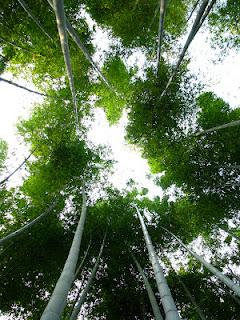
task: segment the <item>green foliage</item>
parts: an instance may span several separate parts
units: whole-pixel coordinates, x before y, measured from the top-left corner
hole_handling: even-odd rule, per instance
[[[221,48],[225,50],[232,48],[239,49],[240,41],[240,32],[238,20],[239,19],[240,11],[238,0],[229,0],[225,1],[219,2],[215,10],[210,16],[210,20],[209,20],[211,32],[213,33],[213,42],[217,44]]]
[[[50,6],[45,1],[41,0],[36,3],[32,2],[28,4],[33,13],[43,25],[53,39],[53,42],[45,35],[26,13],[17,1],[7,0],[1,10],[1,14],[0,18],[1,24],[1,38],[6,40],[1,42],[2,53],[4,57],[8,58],[7,70],[10,71],[15,75],[20,75],[31,79],[36,86],[44,90],[53,86],[53,82],[60,87],[64,84],[61,79],[65,75],[64,60],[61,52],[55,17]],[[66,8],[67,15],[70,21],[74,20],[74,27],[91,54],[94,48],[89,44],[91,36],[87,26],[86,22],[77,15],[80,6],[74,1],[68,1]],[[80,79],[77,83],[77,87],[82,88],[83,81],[86,89],[86,81],[89,68],[89,64],[83,55],[72,41],[69,41],[70,45],[72,65],[74,76]]]
[[[87,260],[76,280],[84,284],[97,256],[104,235],[107,230],[106,244],[95,281],[88,294],[85,312],[90,319],[152,319],[152,312],[145,288],[132,260],[130,252],[135,254],[143,267],[155,293],[157,288],[134,204],[146,215],[147,227],[163,266],[164,272],[182,317],[191,320],[198,319],[196,311],[185,294],[179,279],[185,283],[208,319],[237,319],[240,309],[225,288],[214,287],[214,281],[195,259],[184,256],[184,251],[161,227],[165,227],[189,244],[201,235],[204,240],[203,251],[210,247],[212,263],[230,276],[227,266],[239,266],[239,247],[230,236],[223,238],[218,229],[231,218],[238,224],[239,192],[240,127],[233,127],[197,136],[197,132],[240,119],[240,108],[232,110],[228,104],[211,92],[202,92],[199,84],[193,76],[189,75],[187,62],[184,62],[165,95],[161,96],[172,73],[172,66],[166,62],[171,60],[177,49],[176,40],[187,30],[186,19],[195,1],[177,0],[168,1],[163,40],[163,57],[158,76],[153,66],[152,56],[156,49],[159,12],[157,1],[133,0],[127,1],[103,0],[65,1],[66,14],[92,57],[95,52],[91,22],[86,16],[85,11],[94,19],[93,33],[96,26],[106,28],[111,37],[111,51],[104,55],[101,71],[110,84],[111,88],[97,78],[82,53],[69,38],[69,43],[78,104],[79,132],[75,127],[75,115],[58,36],[54,13],[45,0],[27,1],[33,13],[52,37],[53,41],[47,38],[16,1],[6,0],[0,8],[0,73],[6,70],[31,81],[48,96],[42,103],[35,105],[29,119],[21,121],[18,126],[19,133],[35,155],[26,165],[28,173],[20,187],[8,188],[4,185],[0,188],[0,238],[17,230],[40,215],[56,200],[56,205],[46,217],[26,231],[0,248],[0,303],[2,312],[11,313],[15,319],[39,319],[64,265],[79,218],[82,204],[82,187],[84,183],[87,194],[87,215],[79,259],[79,264],[91,238],[92,243]],[[125,109],[128,115],[126,134],[127,141],[138,147],[153,173],[162,173],[155,179],[157,184],[165,188],[164,198],[157,197],[151,200],[147,188],[137,189],[132,180],[122,192],[109,185],[108,178],[112,162],[105,148],[101,146],[95,147],[87,139],[87,124],[91,121],[95,106],[103,108],[111,125],[116,124]],[[225,45],[237,47],[239,32],[235,21],[239,8],[234,0],[217,4],[209,22],[216,41],[223,41]],[[145,53],[145,66],[140,70],[136,64],[133,68],[127,67],[126,60],[132,52]],[[76,281],[69,295],[63,319],[67,319],[77,293]],[[0,170],[3,171],[7,150],[6,144],[0,139]],[[166,261],[165,252],[178,264],[177,275]],[[223,255],[220,249],[223,243],[231,248]],[[176,196],[174,200],[170,191],[175,189]],[[176,252],[181,255],[180,262],[175,257]],[[156,17],[152,19],[157,6]],[[235,235],[240,236],[236,227]]]
[[[106,114],[108,120],[110,124],[115,124],[120,118],[122,114],[123,109],[125,108],[127,103],[131,97],[133,84],[132,86],[131,79],[133,75],[133,70],[128,71],[122,60],[116,56],[109,56],[105,63],[103,67],[103,73],[106,77],[112,86],[114,90],[111,90],[102,82],[96,85],[96,89],[95,93],[97,96],[96,106],[103,108]]]
[[[2,171],[4,164],[5,161],[7,156],[7,144],[4,140],[0,139],[0,172]]]
[[[195,90],[188,85],[190,80],[184,71],[178,75],[174,82],[169,89],[168,93],[161,98],[160,94],[164,89],[168,80],[170,75],[170,71],[168,66],[162,63],[158,80],[152,68],[147,70],[147,76],[146,80],[139,79],[136,81],[134,93],[130,103],[129,118],[129,122],[127,128],[127,138],[129,142],[138,145],[142,151],[144,158],[147,158],[151,168],[154,173],[161,171],[161,162],[159,159],[164,150],[168,153],[168,147],[170,148],[172,144],[179,140],[183,134],[180,126],[182,121],[193,111],[193,95]]]
[[[158,14],[152,23],[153,18],[158,5],[157,1],[152,0],[148,1],[142,0],[138,1],[134,0],[128,1],[124,0],[120,1],[102,0],[101,1],[95,0],[94,1],[84,0],[83,2],[86,6],[86,10],[90,13],[93,19],[102,26],[110,28],[113,32],[115,36],[120,37],[124,46],[132,48],[137,47],[144,47],[150,50],[155,47],[158,28]],[[168,39],[179,37],[185,28],[188,2],[183,0],[179,1],[170,1],[167,9],[168,13],[165,26],[167,35],[169,35]]]

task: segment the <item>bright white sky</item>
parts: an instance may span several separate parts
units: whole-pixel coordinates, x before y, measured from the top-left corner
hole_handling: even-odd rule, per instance
[[[95,129],[89,131],[89,137],[96,143],[100,143],[110,145],[113,152],[113,156],[118,162],[115,168],[115,172],[112,177],[112,181],[116,187],[121,188],[125,186],[127,181],[131,178],[140,184],[138,186],[147,187],[150,191],[150,196],[162,195],[161,189],[155,186],[152,182],[145,177],[149,174],[148,166],[146,160],[142,159],[139,152],[132,147],[127,145],[124,140],[124,127],[126,123],[126,115],[122,118],[118,125],[110,127],[101,109],[97,113],[96,120],[94,125]],[[192,58],[190,65],[190,69],[199,75],[199,77],[207,86],[206,90],[211,90],[221,97],[233,107],[239,106],[240,96],[239,65],[240,67],[240,54],[234,53],[228,56],[220,64],[214,64],[210,61],[215,58],[220,53],[213,50],[210,46],[207,33],[205,32],[197,35],[189,51]],[[28,149],[21,144],[21,140],[16,133],[16,124],[19,118],[28,118],[34,103],[42,101],[38,96],[14,87],[0,81],[0,137],[4,139],[9,145],[9,159],[7,162],[7,172],[2,173],[2,179],[19,164],[28,153]],[[11,178],[10,185],[14,185],[19,183],[21,174],[17,174]],[[27,83],[21,80],[14,79],[17,83],[25,85],[32,88],[31,83]],[[101,32],[97,41],[99,43],[99,39],[105,35]],[[12,78],[10,74],[4,74],[3,77]],[[140,58],[136,56],[134,60]]]

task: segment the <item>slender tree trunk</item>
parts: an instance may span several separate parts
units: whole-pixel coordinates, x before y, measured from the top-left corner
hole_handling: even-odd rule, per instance
[[[157,56],[157,73],[159,72],[161,57],[161,51],[163,36],[163,32],[164,22],[166,7],[166,1],[168,0],[160,0],[160,14],[159,21],[158,38]]]
[[[51,210],[55,207],[56,203],[56,200],[53,204],[48,207],[48,209],[36,218],[22,227],[6,236],[4,238],[0,239],[0,246],[4,245],[4,243],[22,234],[27,230],[40,221],[51,212]]]
[[[178,275],[172,266],[169,260],[167,266],[170,268],[177,278],[179,282],[183,287],[187,297],[188,297],[191,302],[195,308],[195,309],[199,316],[202,320],[206,320],[205,316],[204,316],[202,311],[198,305],[195,299],[185,284]],[[165,257],[166,259],[166,256]]]
[[[86,251],[85,252],[83,259],[82,258],[81,262],[76,270],[75,275],[75,279],[76,279],[79,273],[80,272],[83,265],[85,261],[91,245],[92,239],[89,241],[89,244]]]
[[[0,185],[1,185],[7,181],[8,181],[10,177],[16,173],[27,161],[32,155],[36,150],[39,147],[37,146],[25,159],[18,167],[5,178],[1,181],[0,180]]]
[[[54,290],[50,299],[41,317],[41,320],[60,320],[62,314],[65,306],[68,293],[74,280],[75,275],[75,271],[78,259],[80,248],[83,231],[86,217],[86,210],[87,212],[86,203],[86,197],[84,187],[82,197],[83,195],[83,201],[81,214],[80,218],[73,240],[69,253],[62,272],[58,280]]]
[[[171,232],[165,228],[164,227],[160,227],[174,237],[186,250],[190,253],[203,265],[210,271],[219,279],[224,283],[232,290],[236,293],[236,295],[240,296],[240,287],[236,284],[230,279],[222,273],[216,268],[206,261],[200,256],[190,249],[177,237]]]
[[[69,34],[78,47],[83,53],[85,57],[89,62],[95,70],[106,85],[107,87],[117,95],[119,95],[118,94],[111,85],[106,78],[102,73],[96,64],[91,57],[86,48],[82,42],[74,29],[69,22],[67,18],[66,19],[66,27]],[[52,0],[47,0],[49,4],[52,8],[54,8]]]
[[[156,8],[154,12],[154,14],[152,19],[148,28],[148,30],[149,32],[151,28],[157,16],[157,15],[159,8],[159,0],[156,7]]]
[[[140,0],[136,0],[133,8],[133,11],[134,13],[138,5],[139,1]]]
[[[0,81],[2,81],[14,86],[18,88],[20,88],[32,93],[37,94],[41,96],[47,97],[48,95],[35,91],[24,86],[18,84],[9,80],[5,79],[1,77],[0,76]]]
[[[47,57],[43,54],[37,53],[31,50],[25,48],[21,46],[20,46],[14,42],[12,42],[4,38],[0,37],[0,41],[4,42],[18,49],[29,53],[33,55],[37,55],[43,57]]]
[[[227,290],[219,284],[214,282],[211,283],[216,287],[221,289],[227,294],[231,296],[236,303],[240,305],[240,301],[239,298],[236,297],[235,294],[233,294]]]
[[[198,12],[191,30],[184,46],[178,60],[171,76],[165,88],[160,97],[163,97],[176,75],[180,66],[189,47],[194,38],[197,33],[197,29],[206,8],[208,4],[209,0],[203,0]]]
[[[191,18],[192,16],[200,1],[201,0],[197,0],[193,7],[192,11],[191,11],[189,16],[187,20],[187,23]]]
[[[54,41],[53,39],[44,28],[37,18],[36,18],[27,4],[24,0],[17,0],[19,3],[29,16],[36,24],[45,35],[52,41]]]
[[[205,320],[206,320],[206,319],[202,311],[198,305],[195,299],[192,295],[191,293],[185,284],[180,278],[179,276],[178,279],[184,289],[184,290],[186,294],[186,295],[189,299],[193,305],[195,309],[198,314],[200,319]]]
[[[140,221],[144,236],[149,255],[149,258],[152,264],[158,289],[160,295],[166,318],[166,320],[180,320],[180,319],[175,303],[173,299],[169,288],[166,280],[164,276],[162,267],[161,267],[157,256],[154,249],[151,239],[149,235],[143,219],[137,207],[136,206],[137,213]]]
[[[76,128],[78,131],[78,113],[77,106],[76,95],[73,76],[72,71],[69,48],[68,43],[68,38],[66,30],[66,18],[64,8],[64,4],[63,0],[53,0],[54,10],[56,17],[57,24],[60,41],[63,54],[66,68],[69,81],[70,88],[71,90],[73,103],[75,112]]]
[[[210,132],[221,130],[227,128],[238,126],[240,125],[240,120],[235,120],[237,121],[233,121],[229,123],[214,127],[201,131],[197,132],[196,135],[196,136],[203,135]]]
[[[72,313],[70,317],[70,320],[76,320],[79,313],[88,293],[91,285],[94,279],[99,265],[100,259],[101,258],[105,242],[106,234],[105,234],[100,250],[98,257],[93,268],[86,285],[81,295],[79,300],[76,303]]]
[[[211,10],[213,6],[216,2],[216,0],[211,0],[211,1],[205,11],[203,15],[199,24],[196,29],[195,34],[196,36],[196,34],[201,27],[207,17]]]
[[[163,320],[158,304],[155,297],[154,293],[148,280],[144,273],[144,272],[139,263],[133,254],[132,253],[132,257],[141,276],[142,276],[145,287],[147,291],[148,295],[152,308],[154,316],[156,320]]]

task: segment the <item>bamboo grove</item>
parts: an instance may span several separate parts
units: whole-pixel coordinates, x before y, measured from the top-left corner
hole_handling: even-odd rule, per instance
[[[29,118],[18,122],[17,129],[30,153],[12,172],[6,171],[7,144],[0,139],[0,223],[0,319],[39,319],[43,320],[76,319],[156,319],[161,320],[194,319],[240,319],[240,275],[239,266],[240,232],[239,228],[240,134],[240,108],[233,108],[213,92],[206,90],[206,86],[189,70],[189,49],[201,32],[208,32],[213,46],[217,47],[222,56],[239,51],[240,39],[239,25],[240,3],[236,0],[117,0],[5,0],[0,4],[0,81],[30,95],[38,95],[42,100],[34,106]],[[108,181],[115,167],[110,150],[103,145],[95,145],[89,138],[88,132],[99,108],[103,109],[110,125],[117,125],[123,114],[128,115],[124,141],[136,148],[147,161],[155,183],[164,194],[151,198],[147,189],[138,187],[136,181],[129,181],[124,190],[119,190]],[[24,167],[27,173],[17,187],[11,187],[11,178],[19,174]],[[35,89],[19,84],[18,77],[34,84]],[[134,55],[143,58],[144,62],[129,63]],[[9,73],[13,76],[11,80],[7,77]],[[207,63],[202,56],[202,64]]]

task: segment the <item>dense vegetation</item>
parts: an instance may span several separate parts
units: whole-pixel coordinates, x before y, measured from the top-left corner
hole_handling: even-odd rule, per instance
[[[25,166],[28,173],[22,184],[16,187],[8,187],[11,176],[6,174],[7,144],[0,139],[0,171],[2,178],[0,185],[0,312],[14,319],[75,319],[79,316],[88,319],[205,319],[220,320],[240,319],[240,288],[239,269],[240,229],[229,226],[239,224],[240,108],[233,109],[213,92],[207,92],[188,68],[189,59],[187,50],[199,30],[204,27],[210,32],[213,45],[219,47],[223,55],[227,54],[226,48],[238,50],[240,39],[239,19],[240,5],[237,0],[218,1],[210,0],[191,1],[187,0],[156,1],[136,0],[65,0],[25,0],[6,0],[0,7],[0,81],[5,81],[4,72],[11,72],[16,82],[9,82],[20,90],[28,88],[18,86],[17,77],[24,78],[35,85],[38,94],[43,95],[43,102],[36,105],[29,119],[21,121],[18,125],[18,131],[29,148],[31,154],[19,167]],[[138,189],[134,181],[130,181],[124,190],[118,190],[108,182],[114,165],[107,147],[94,145],[88,138],[89,126],[98,107],[103,109],[110,124],[116,125],[124,112],[128,116],[125,138],[128,143],[135,146],[147,161],[156,184],[163,188],[163,197],[150,198],[147,189]],[[133,55],[144,57],[144,65],[129,63]],[[106,45],[97,43],[97,34],[104,30]],[[185,35],[189,35],[183,48],[178,44]]]

